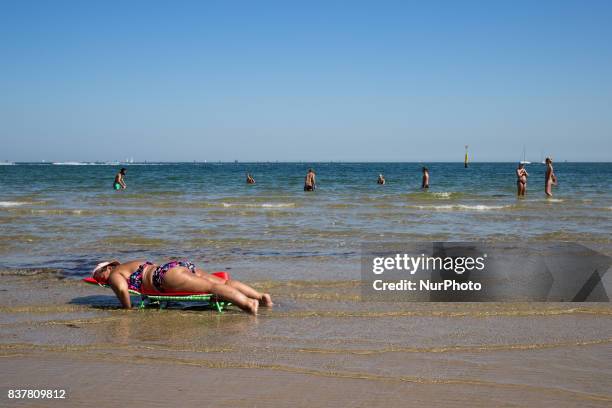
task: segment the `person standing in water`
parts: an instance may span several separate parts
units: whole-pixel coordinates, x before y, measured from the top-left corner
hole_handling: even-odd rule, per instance
[[[557,184],[557,180],[552,164],[552,159],[548,156],[545,161],[546,163],[545,188],[545,193],[547,197],[552,197],[552,186]]]
[[[517,169],[516,168],[517,182],[517,195],[520,196],[525,196],[526,191],[527,177],[529,176],[525,168],[523,163],[519,163]]]
[[[422,179],[422,184],[421,188],[424,189],[429,189],[429,172],[427,167],[423,167],[422,170],[423,174]]]
[[[119,172],[116,174],[113,185],[114,190],[117,190],[124,189],[127,187],[124,180],[124,177],[126,173],[126,169],[125,168],[121,168]]]
[[[309,168],[307,175],[305,177],[304,191],[314,191],[316,188],[316,177],[315,173],[312,168]]]
[[[255,180],[254,179],[250,173],[247,173],[246,183],[249,184],[255,184]]]
[[[384,177],[383,174],[379,174],[377,181],[377,184],[382,185],[383,185],[387,182],[386,181]]]

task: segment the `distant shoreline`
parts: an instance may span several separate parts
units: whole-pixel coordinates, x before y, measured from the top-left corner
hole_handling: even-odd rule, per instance
[[[130,163],[126,162],[104,162],[94,161],[72,162],[7,162],[7,164],[14,165],[56,165],[73,166],[86,165],[93,166],[97,165],[102,166],[158,165],[189,164],[200,164],[202,165],[211,164],[295,164],[314,165],[337,164],[415,164],[417,165],[425,163],[432,164],[453,164],[464,165],[463,161],[236,161],[158,161],[134,162]],[[556,161],[556,165],[563,164],[611,164],[612,161]],[[517,161],[474,161],[470,162],[470,166],[480,164],[514,164],[519,162]],[[540,166],[544,163],[536,162],[532,162],[526,166]]]

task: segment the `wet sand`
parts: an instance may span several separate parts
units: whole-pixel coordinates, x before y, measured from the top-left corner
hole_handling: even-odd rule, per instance
[[[1,406],[61,406],[126,405],[166,406],[179,400],[181,406],[362,406],[555,406],[610,406],[612,402],[612,309],[608,303],[510,303],[506,304],[372,303],[359,301],[359,281],[305,281],[251,282],[256,286],[274,293],[277,306],[253,318],[233,309],[221,315],[212,311],[180,304],[165,310],[154,309],[122,311],[110,291],[85,285],[49,270],[38,273],[3,273],[0,306],[0,378]],[[11,388],[66,388],[69,400],[39,402],[6,400],[6,389]]]
[[[421,383],[381,377],[368,378],[357,374],[333,375],[293,373],[262,369],[213,369],[192,364],[170,365],[149,361],[115,361],[104,358],[84,358],[74,355],[63,356],[44,354],[0,359],[0,368],[6,377],[22,381],[33,388],[57,387],[58,383],[66,384],[67,396],[65,400],[47,401],[48,405],[81,407],[124,406],[128,403],[139,406],[162,407],[175,404],[182,407],[216,406],[223,407],[269,407],[286,406],[309,407],[377,406],[394,407],[419,406],[466,406],[479,407],[502,406],[532,406],[553,407],[576,406],[586,407],[609,406],[609,399],[592,395],[551,390],[535,385],[528,388],[499,384],[494,388],[487,384],[460,383],[440,384]],[[5,401],[6,406],[33,406],[32,401]],[[3,380],[0,386],[4,389],[13,386]]]

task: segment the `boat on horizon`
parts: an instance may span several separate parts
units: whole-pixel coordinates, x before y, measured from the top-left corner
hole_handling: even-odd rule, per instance
[[[524,146],[523,151],[523,161],[522,159],[519,163],[524,165],[529,164],[531,164],[531,162],[526,160],[526,149]]]

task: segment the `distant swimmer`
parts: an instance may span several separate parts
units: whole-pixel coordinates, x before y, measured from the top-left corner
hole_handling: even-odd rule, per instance
[[[116,174],[113,185],[114,190],[117,190],[124,189],[127,187],[125,183],[124,178],[126,173],[126,169],[125,168],[121,168],[119,172]]]
[[[315,173],[311,167],[308,171],[307,175],[305,177],[304,191],[314,191],[316,188],[316,177]]]
[[[423,167],[422,170],[423,174],[422,179],[422,184],[421,188],[424,189],[428,189],[429,187],[429,172],[427,167]]]
[[[517,182],[517,195],[520,196],[525,196],[526,191],[527,179],[529,175],[524,167],[524,163],[519,163],[517,169],[516,168]]]
[[[380,173],[377,180],[377,184],[382,185],[383,185],[387,182],[386,181],[383,175],[381,174]]]
[[[545,161],[547,168],[546,167],[545,184],[545,193],[547,197],[552,197],[552,186],[557,184],[557,180],[552,164],[552,159],[548,156]]]
[[[250,173],[247,173],[246,183],[249,184],[255,184],[255,180],[254,179]]]

